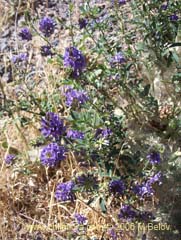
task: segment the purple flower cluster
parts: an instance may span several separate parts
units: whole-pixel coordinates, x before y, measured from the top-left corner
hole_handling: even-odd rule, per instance
[[[59,139],[64,133],[66,129],[66,127],[64,125],[63,120],[60,119],[58,115],[52,112],[48,112],[45,117],[46,118],[42,118],[41,125],[41,133],[46,137],[54,137],[55,139]]]
[[[39,23],[39,30],[43,33],[45,37],[48,37],[54,33],[55,27],[55,23],[53,19],[49,17],[45,17],[41,19]]]
[[[126,4],[126,0],[118,0],[119,5],[123,5]]]
[[[73,189],[75,185],[76,184],[72,181],[68,181],[68,182],[58,184],[57,188],[56,189],[55,196],[58,201],[69,201],[67,200],[74,201],[75,199],[75,195],[73,191]]]
[[[148,197],[153,195],[154,193],[154,191],[151,185],[151,184],[148,183],[148,182],[144,182],[146,183],[138,184],[137,185],[133,187],[133,191],[134,193],[142,198],[146,197],[146,196]]]
[[[51,56],[52,54],[51,50],[51,46],[41,46],[40,51],[42,56]]]
[[[21,40],[27,40],[28,41],[32,40],[32,35],[30,31],[26,26],[25,28],[21,29],[20,34],[19,32],[19,36],[23,39]]]
[[[147,211],[141,211],[137,209],[135,209],[130,205],[123,205],[121,209],[120,208],[120,213],[118,215],[119,218],[127,221],[139,220],[140,221],[147,222],[154,219],[154,217],[152,213],[153,212]]]
[[[72,87],[68,87],[65,93],[66,99],[66,105],[69,107],[74,103],[76,102],[81,105],[85,103],[88,99],[87,93],[85,91],[73,89]]]
[[[88,23],[87,19],[85,18],[80,18],[78,22],[79,24],[79,28],[82,29],[86,27]]]
[[[113,67],[117,64],[121,64],[126,62],[126,58],[124,56],[122,52],[118,52],[116,55],[111,58],[110,63],[111,67]]]
[[[99,128],[96,130],[95,137],[96,138],[101,138],[99,137],[105,138],[109,137],[112,133],[112,131],[108,128],[106,128],[102,129],[104,128]]]
[[[161,4],[161,9],[165,11],[166,9],[167,11],[168,5],[169,4],[163,4],[162,6]]]
[[[5,159],[5,163],[7,164],[11,164],[16,157],[16,155],[12,154],[8,154]]]
[[[126,4],[126,0],[112,0],[112,3],[115,4],[123,5]]]
[[[53,167],[57,165],[58,163],[66,158],[65,153],[66,153],[66,149],[62,146],[60,146],[56,143],[50,143],[42,149],[40,156],[41,163],[46,166]]]
[[[138,184],[132,188],[133,192],[137,195],[141,197],[142,200],[144,197],[148,197],[153,195],[154,194],[154,190],[152,186],[154,183],[159,182],[157,183],[161,184],[160,177],[161,179],[161,172],[158,172],[158,173],[154,175],[149,179],[145,182],[141,184]]]
[[[76,178],[76,182],[77,186],[82,188],[86,191],[90,191],[94,189],[98,188],[98,183],[97,178],[93,176],[94,175],[87,173],[89,174],[83,174],[79,176]]]
[[[157,173],[151,177],[150,178],[148,181],[149,184],[151,185],[157,182],[158,182],[159,185],[163,184],[162,183],[161,179],[162,175],[161,172],[159,172]]]
[[[28,54],[26,53],[21,53],[12,57],[12,61],[15,65],[15,63],[26,62],[28,59]]]
[[[86,217],[80,214],[77,214],[77,212],[74,216],[76,220],[79,225],[82,225],[86,223],[87,219]]]
[[[64,54],[64,66],[67,67],[71,68],[73,70],[72,75],[75,78],[77,78],[81,73],[86,66],[86,60],[84,56],[81,51],[74,47],[67,47]]]
[[[123,205],[121,209],[120,208],[120,213],[118,215],[119,218],[122,219],[129,221],[130,221],[134,220],[137,216],[137,212],[129,205]]]
[[[159,164],[161,161],[160,154],[158,152],[154,152],[154,151],[150,153],[147,155],[147,158],[151,164]]]
[[[115,195],[122,195],[125,189],[126,189],[125,186],[124,182],[121,180],[112,180],[109,184],[109,191]]]
[[[76,130],[68,130],[67,135],[68,138],[75,139],[84,139],[84,135],[86,135],[84,133]]]
[[[117,234],[114,228],[110,228],[108,231],[108,233],[110,236],[112,240],[117,240],[118,238]]]
[[[170,16],[170,20],[173,21],[177,21],[179,17],[175,14],[177,13],[174,13],[174,14]]]

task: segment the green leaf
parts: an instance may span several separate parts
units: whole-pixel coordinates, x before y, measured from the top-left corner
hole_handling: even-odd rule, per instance
[[[100,75],[102,73],[102,69],[98,69],[94,71],[94,73],[96,77]]]
[[[150,84],[149,84],[145,86],[143,91],[141,92],[141,96],[144,97],[148,96],[150,88]]]
[[[143,4],[143,11],[146,12],[147,11],[146,6],[147,5]]]
[[[8,143],[5,141],[3,142],[2,143],[2,147],[5,149],[9,148],[8,147]]]
[[[172,55],[173,60],[178,63],[179,63],[179,58],[177,54],[173,52]]]
[[[144,51],[146,48],[145,43],[141,42],[137,43],[136,46],[137,50],[142,51]]]
[[[104,198],[101,197],[99,200],[100,206],[103,213],[106,213],[107,211],[106,204]]]

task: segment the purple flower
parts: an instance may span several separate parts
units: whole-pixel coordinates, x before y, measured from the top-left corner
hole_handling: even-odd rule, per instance
[[[122,52],[117,53],[115,56],[114,56],[111,58],[110,63],[112,67],[116,64],[121,64],[126,62],[126,58],[124,56]]]
[[[120,0],[118,1],[119,5],[123,5],[126,4],[126,1],[124,0]]]
[[[112,0],[113,4],[117,4],[116,3],[120,5],[122,5],[126,4],[126,0]]]
[[[148,197],[153,195],[154,193],[154,191],[150,183],[146,182],[139,185],[138,183],[137,185],[132,188],[134,189],[132,189],[134,193],[141,197],[141,199],[145,197]]]
[[[118,195],[122,195],[125,189],[125,186],[123,181],[121,180],[112,180],[109,184],[109,191],[115,195],[117,194]]]
[[[54,137],[55,139],[59,139],[64,133],[66,129],[66,127],[64,125],[63,120],[60,119],[58,115],[52,112],[48,112],[45,117],[46,118],[42,118],[41,125],[41,133],[46,137]]]
[[[120,214],[119,212],[118,216],[120,219],[124,219],[128,221],[134,220],[137,215],[136,211],[129,205],[123,205],[121,209],[120,210]]]
[[[148,154],[147,157],[147,158],[151,164],[159,164],[161,161],[160,154],[157,152],[152,152]]]
[[[8,154],[5,159],[5,163],[7,164],[11,164],[12,162],[16,157],[16,155],[12,154]]]
[[[105,138],[110,136],[112,133],[112,131],[108,128],[106,128],[102,129],[104,128],[99,128],[96,130],[95,137],[96,138],[101,137]]]
[[[45,37],[48,37],[53,34],[53,33],[55,29],[55,23],[53,19],[49,17],[44,17],[44,18],[40,20],[39,25],[39,30],[43,33]]]
[[[72,75],[72,76],[76,78],[80,75],[82,71],[86,66],[86,60],[82,53],[77,49],[74,47],[69,47],[67,48],[66,48],[64,56],[64,66],[67,67],[71,68],[73,70]]]
[[[141,184],[138,184],[132,188],[133,192],[142,198],[152,196],[154,193],[154,189],[153,191],[152,184],[153,184],[157,182],[158,182],[160,186],[161,182],[160,180],[161,174],[161,172],[158,172],[158,173],[154,175],[149,179],[145,182]]]
[[[67,135],[68,138],[75,139],[84,139],[84,133],[76,130],[68,130]]]
[[[82,29],[86,27],[88,23],[87,19],[85,18],[80,18],[79,21],[79,28]]]
[[[117,240],[118,238],[117,239],[117,234],[114,228],[110,228],[108,231],[108,233],[113,240]]]
[[[58,163],[66,158],[65,154],[66,152],[65,148],[62,146],[60,146],[56,143],[50,143],[42,149],[40,156],[41,163],[46,166],[53,167],[57,165]]]
[[[74,201],[76,197],[75,196],[74,191],[73,193],[73,189],[75,185],[76,184],[72,181],[68,181],[68,182],[58,184],[58,185],[55,192],[55,196],[58,201],[66,201],[71,200],[69,201]]]
[[[28,59],[28,54],[26,53],[21,53],[12,57],[12,61],[15,65],[15,63],[26,62]]]
[[[86,92],[84,91],[74,89],[71,87],[69,87],[66,91],[65,95],[66,97],[66,104],[69,108],[74,102],[79,102],[77,103],[81,105],[84,104],[88,99],[88,97]]]
[[[32,35],[30,31],[26,26],[25,28],[21,29],[20,34],[19,32],[19,36],[23,39],[21,40],[27,40],[28,41],[32,40]]]
[[[94,175],[87,173],[89,174],[83,174],[77,177],[76,179],[76,183],[78,187],[82,187],[85,191],[92,191],[94,189],[98,188],[98,183],[97,178],[93,176]]]
[[[178,17],[175,12],[174,14],[170,16],[170,20],[173,21],[177,21],[178,19]]]
[[[164,4],[162,5],[161,6],[162,11],[163,10],[167,10],[168,6],[168,4]]]
[[[78,224],[82,225],[86,223],[87,219],[86,217],[80,214],[75,214],[74,216]]]
[[[148,181],[149,184],[151,185],[157,182],[158,182],[159,185],[162,184],[161,180],[160,179],[162,176],[161,172],[159,172],[157,173],[151,177],[150,178]]]
[[[51,50],[51,46],[41,46],[40,51],[41,51],[41,55],[44,56],[49,56],[50,55],[51,57],[52,53]]]

